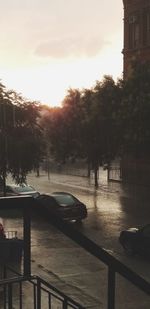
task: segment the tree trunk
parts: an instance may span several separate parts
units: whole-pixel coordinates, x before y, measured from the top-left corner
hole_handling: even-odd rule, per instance
[[[3,180],[3,195],[5,198],[6,194],[6,172],[5,168],[4,168],[2,176]]]
[[[39,177],[40,175],[39,167],[37,167],[36,172],[36,177]]]
[[[90,178],[91,174],[91,165],[88,161],[88,178]]]
[[[94,176],[95,184],[95,188],[98,188],[98,164],[96,164],[94,170]]]

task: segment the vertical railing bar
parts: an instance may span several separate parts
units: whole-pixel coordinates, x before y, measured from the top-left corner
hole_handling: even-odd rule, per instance
[[[67,302],[68,304],[67,298],[64,298],[63,303],[63,309],[67,309]]]
[[[51,309],[52,308],[51,305],[51,295],[49,291],[48,296],[48,304],[49,308],[47,309]]]
[[[108,305],[107,308],[110,309],[115,309],[115,272],[113,268],[109,266],[108,269],[108,299],[107,297],[108,301]]]
[[[37,309],[41,309],[41,283],[38,277],[37,279]]]
[[[5,284],[3,287],[3,297],[4,305],[4,309],[7,309],[7,287]]]
[[[34,309],[38,308],[37,307],[37,296],[36,298],[37,292],[37,288],[34,282],[33,286],[33,290],[34,300]]]
[[[7,301],[6,303],[7,297],[7,287],[5,284],[3,287],[3,297],[4,305],[4,309],[7,309]],[[6,279],[7,275],[7,269],[5,265],[1,266],[3,267],[3,278]]]
[[[31,274],[31,262],[30,264],[31,258],[31,221],[29,205],[28,204],[28,208],[26,207],[23,208],[23,224],[24,232],[23,230],[24,246],[24,271],[23,269],[24,276],[30,276]]]
[[[20,282],[19,285],[19,304],[20,302],[19,306],[20,304],[20,309],[24,308],[22,306],[22,282]]]
[[[12,304],[12,284],[8,284],[8,309],[13,309]]]

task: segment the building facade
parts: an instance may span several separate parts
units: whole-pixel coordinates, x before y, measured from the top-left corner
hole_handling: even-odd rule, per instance
[[[131,61],[136,60],[141,62],[143,61],[150,60],[150,0],[123,0],[124,10],[124,37],[123,58],[124,56],[123,62],[124,78],[126,78],[130,75],[131,69]]]
[[[136,60],[137,62],[141,63],[146,61],[150,61],[150,0],[123,0],[124,10],[124,35],[123,58],[123,76],[125,80],[131,75],[132,62]],[[150,160],[145,158],[140,158],[138,159],[131,156],[125,154],[120,163],[120,180],[124,182],[130,183],[143,184],[148,184],[150,177]],[[110,170],[110,176],[114,174]]]

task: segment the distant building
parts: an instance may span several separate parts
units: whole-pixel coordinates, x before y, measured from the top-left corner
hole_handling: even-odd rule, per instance
[[[123,54],[124,58],[123,62],[124,70],[124,78],[126,78],[130,75],[131,69],[131,64],[132,60],[137,60],[141,61],[150,60],[150,0],[123,0],[124,10],[124,43]]]
[[[147,61],[150,61],[150,0],[123,0],[124,10],[124,35],[123,58],[123,76],[126,80],[130,76],[131,70],[131,65],[132,61],[136,60],[140,63]],[[148,184],[150,177],[150,160],[143,158],[138,160],[126,154],[120,161],[118,160],[114,161],[110,166],[108,176],[109,180],[118,180],[126,182],[130,182],[144,184]]]
[[[124,10],[124,35],[123,58],[123,76],[126,80],[131,74],[132,61],[136,60],[140,63],[147,61],[150,61],[150,0],[123,0]],[[120,180],[124,182],[140,184],[148,184],[150,177],[150,160],[143,158],[136,159],[131,156],[125,154],[120,163],[120,174],[119,171],[119,164],[118,166],[113,163],[110,169],[109,174],[110,180],[119,180],[115,175],[119,175]]]

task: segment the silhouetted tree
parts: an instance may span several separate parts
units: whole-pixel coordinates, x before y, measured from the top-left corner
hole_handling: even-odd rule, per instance
[[[98,171],[99,167],[105,164],[109,164],[112,159],[116,156],[118,150],[120,137],[120,132],[118,129],[119,125],[118,118],[118,109],[120,104],[121,98],[121,89],[119,81],[116,85],[111,76],[105,76],[102,82],[97,81],[95,87],[90,91],[85,91],[83,99],[85,103],[85,109],[83,131],[84,133],[83,138],[85,151],[85,155],[87,152],[87,157],[94,171],[95,179],[95,186],[98,187]]]
[[[122,121],[123,126],[124,124],[123,144],[123,148],[124,152],[132,155],[133,156],[138,158],[143,157],[149,157],[150,153],[150,92],[150,62],[140,63],[133,62],[132,73],[128,79],[124,81],[123,90],[122,111],[121,115]]]
[[[25,181],[27,173],[33,169],[41,160],[43,155],[43,151],[42,130],[38,124],[39,112],[39,107],[37,102],[29,102],[23,98],[14,91],[6,91],[6,88],[0,83],[0,174],[3,180],[4,195],[5,194],[6,178],[9,173],[11,174],[13,178],[17,183]]]

